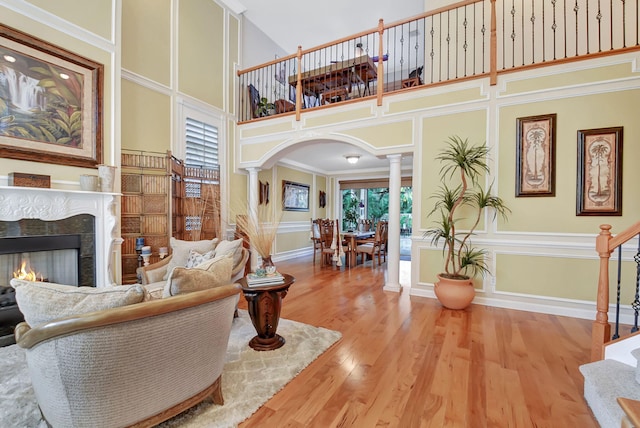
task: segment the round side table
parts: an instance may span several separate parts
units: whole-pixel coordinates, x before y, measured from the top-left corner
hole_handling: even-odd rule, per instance
[[[254,327],[256,329],[257,335],[250,340],[249,345],[252,349],[259,351],[264,351],[277,349],[284,345],[286,339],[276,333],[279,321],[282,301],[286,295],[290,285],[294,283],[295,278],[288,274],[282,274],[285,282],[281,284],[249,287],[245,277],[237,281],[241,285],[243,293],[248,303],[248,312]]]

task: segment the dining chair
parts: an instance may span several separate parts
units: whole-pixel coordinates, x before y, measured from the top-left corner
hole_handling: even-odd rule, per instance
[[[311,219],[311,238],[313,245],[313,262],[315,265],[316,256],[316,252],[322,250],[320,230],[320,224],[323,219]]]
[[[371,257],[373,266],[375,266],[376,255],[378,259],[378,264],[381,264],[380,254],[383,243],[384,230],[386,229],[387,222],[382,221],[378,221],[376,228],[375,235],[371,238],[364,240],[359,240],[356,249],[356,257],[361,254],[363,264],[367,254]]]
[[[333,257],[335,250],[331,248],[333,239],[334,227],[334,220],[326,219],[321,219],[319,228],[320,232],[321,258],[322,262],[321,265],[323,266],[327,264],[331,265]]]

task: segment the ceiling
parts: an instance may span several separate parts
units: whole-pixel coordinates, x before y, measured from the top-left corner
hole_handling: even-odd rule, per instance
[[[376,27],[381,17],[386,24],[423,13],[426,0],[403,0],[399,1],[379,0],[325,0],[321,2],[305,0],[295,2],[291,0],[239,0],[242,6],[244,16],[288,53],[294,53],[299,45],[309,48]],[[385,158],[379,158],[358,147],[346,143],[324,140],[317,140],[312,144],[308,144],[287,153],[279,161],[285,164],[306,168],[319,173],[335,175],[382,171],[388,171],[389,161]],[[357,154],[361,156],[357,164],[351,165],[344,159],[346,154]],[[402,156],[402,170],[411,169],[412,163],[412,156]]]

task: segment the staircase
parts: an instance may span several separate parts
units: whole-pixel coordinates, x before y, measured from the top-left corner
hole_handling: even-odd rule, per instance
[[[640,392],[640,332],[638,332],[640,276],[640,221],[615,236],[610,233],[611,226],[604,224],[600,226],[601,231],[596,240],[596,249],[600,258],[600,269],[598,282],[597,313],[592,329],[592,362],[579,367],[584,377],[584,397],[601,427],[607,428],[628,427],[640,427]],[[619,314],[621,305],[620,296],[620,286],[632,282],[635,289],[635,300],[631,304],[635,321],[630,334],[620,338]],[[629,278],[622,279],[620,275],[620,264],[623,260],[621,247],[638,237],[637,251],[633,259],[637,265],[636,274],[633,279]],[[614,250],[618,251],[618,268],[617,289],[613,294],[609,282],[609,270],[610,258]],[[614,335],[612,341],[611,327],[608,314],[610,308],[609,294],[617,295],[615,307]],[[636,400],[625,402],[625,399]],[[623,398],[622,404],[618,398]]]
[[[617,401],[618,397],[629,398],[635,400],[640,400],[640,346],[621,358],[608,358],[580,366],[580,371],[584,377],[584,397],[602,428],[619,428],[623,420],[627,419],[627,416]],[[632,358],[636,361],[634,365],[628,365],[628,358]],[[630,338],[624,340],[620,343],[634,339]],[[635,426],[630,424],[625,426]]]

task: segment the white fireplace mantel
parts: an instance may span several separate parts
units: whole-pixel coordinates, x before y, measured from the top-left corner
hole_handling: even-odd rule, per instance
[[[113,193],[37,188],[6,186],[0,186],[0,221],[15,221],[23,219],[36,219],[48,221],[65,219],[80,214],[89,214],[95,217],[95,245],[96,287],[114,284],[113,265],[118,246],[122,243],[122,239],[117,235],[116,197],[120,194]]]

